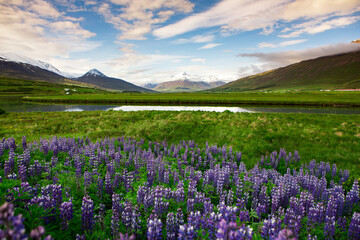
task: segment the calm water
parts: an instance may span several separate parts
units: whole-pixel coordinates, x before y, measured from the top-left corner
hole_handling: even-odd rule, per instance
[[[0,97],[0,108],[1,108],[8,112],[40,112],[67,111],[93,111],[97,110],[132,111],[142,111],[146,110],[167,111],[203,111],[222,112],[226,111],[235,112],[258,112],[281,113],[306,113],[313,114],[311,113],[322,114],[360,114],[360,108],[344,108],[302,107],[277,106],[267,107],[250,105],[252,106],[233,106],[235,105],[227,106],[150,106],[128,105],[83,105],[61,104],[46,104],[38,103],[22,102],[19,97]]]

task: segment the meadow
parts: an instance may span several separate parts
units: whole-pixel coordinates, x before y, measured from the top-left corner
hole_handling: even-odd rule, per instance
[[[299,105],[322,106],[347,105],[348,106],[360,106],[360,95],[356,92],[265,92],[219,93],[201,93],[196,93],[146,93],[96,94],[66,95],[34,96],[24,97],[23,99],[27,101],[50,102],[75,103],[128,103],[163,104],[250,104],[279,105]]]
[[[131,112],[101,111],[89,112],[7,113],[0,116],[0,137],[13,137],[18,140],[25,136],[32,141],[43,137],[47,138],[53,135],[65,137],[78,137],[86,136],[95,141],[104,137],[115,137],[124,135],[140,140],[161,142],[165,140],[172,144],[183,140],[193,140],[203,147],[206,143],[224,145],[243,152],[245,156],[244,161],[250,167],[260,160],[261,155],[268,155],[274,150],[285,148],[288,152],[297,150],[301,153],[302,161],[307,162],[314,160],[335,163],[341,168],[350,170],[353,175],[360,176],[360,115],[299,114],[257,113],[173,112],[149,111]]]
[[[130,112],[114,111],[93,111],[89,112],[43,112],[17,113],[7,112],[0,115],[0,183],[0,237],[14,239],[145,239],[360,239],[360,199],[358,182],[360,178],[360,115],[354,115],[205,112],[173,112],[151,111]]]

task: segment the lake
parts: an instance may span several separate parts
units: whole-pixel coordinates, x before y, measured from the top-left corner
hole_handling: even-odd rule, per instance
[[[9,97],[0,96],[0,108],[1,108],[8,112],[42,112],[65,111],[93,111],[100,110],[104,111],[108,110],[121,111],[149,111],[153,110],[160,111],[204,111],[221,112],[228,111],[237,113],[241,112],[260,113],[258,112],[277,113],[297,113],[320,114],[360,114],[360,108],[327,107],[282,106],[265,106],[263,105],[259,106],[255,105],[223,106],[193,106],[189,105],[183,106],[177,106],[171,105],[167,106],[151,105],[110,105],[96,104],[98,105],[64,104],[57,104],[26,102],[21,101],[20,97]]]

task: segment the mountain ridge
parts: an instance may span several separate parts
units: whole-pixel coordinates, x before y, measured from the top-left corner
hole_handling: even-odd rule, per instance
[[[63,75],[64,73],[60,71],[55,67],[48,63],[17,54],[13,53],[0,53],[0,76],[10,78],[15,78],[27,80],[40,81],[59,84],[69,84],[95,88],[106,90],[131,91],[142,92],[153,92],[153,90],[146,89],[120,79],[108,77],[96,69],[92,69],[80,77],[74,78],[75,77],[70,78]]]
[[[295,90],[320,90],[344,88],[360,88],[360,50],[358,51],[320,57],[302,61],[286,66],[242,78],[213,89],[208,90],[213,92],[220,91],[247,91],[270,90],[292,89]]]
[[[185,72],[184,73],[175,75],[173,75],[170,77],[177,80],[173,80],[160,83],[148,83],[142,86],[145,87],[158,91],[163,92],[191,92],[204,90],[213,88],[225,84],[225,82],[223,81],[217,81],[207,82],[202,80],[198,81],[194,80],[191,80],[191,75]]]

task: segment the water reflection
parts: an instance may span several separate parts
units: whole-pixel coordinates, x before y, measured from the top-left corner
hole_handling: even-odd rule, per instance
[[[26,102],[21,101],[21,97],[9,97],[0,96],[0,108],[1,108],[8,112],[44,112],[65,111],[69,112],[82,111],[93,111],[100,110],[104,111],[108,110],[123,111],[143,111],[147,110],[149,111],[153,110],[160,111],[203,111],[222,112],[227,111],[239,113],[240,112],[251,112],[286,113],[297,113],[320,114],[360,114],[360,108],[343,108],[325,107],[327,108],[319,107],[305,107],[299,106],[295,107],[287,106],[272,106],[268,107],[264,106],[249,105],[233,106],[235,105],[225,106],[152,106],[122,105],[123,106],[115,105],[95,105],[49,104]]]
[[[253,111],[238,107],[223,107],[203,106],[120,106],[118,107],[113,108],[110,110],[119,111],[200,111],[217,112],[221,112],[228,111],[236,113],[241,112],[253,112]]]

